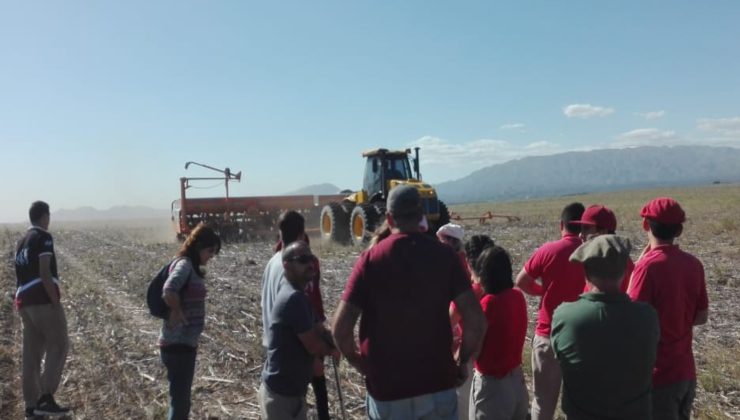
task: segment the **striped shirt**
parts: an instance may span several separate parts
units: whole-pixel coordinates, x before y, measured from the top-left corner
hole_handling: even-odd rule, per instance
[[[199,337],[203,331],[205,320],[205,308],[206,290],[204,280],[193,268],[191,261],[187,258],[182,258],[174,263],[169,276],[163,287],[163,293],[167,291],[180,294],[181,300],[181,307],[188,323],[171,329],[168,325],[167,319],[163,321],[162,327],[159,339],[159,346],[162,347],[177,344],[183,344],[193,347],[197,347]]]

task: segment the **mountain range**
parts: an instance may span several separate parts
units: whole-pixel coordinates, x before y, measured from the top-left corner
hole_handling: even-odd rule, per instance
[[[463,178],[434,185],[441,199],[450,204],[469,202],[496,201],[642,188],[707,184],[719,182],[740,182],[740,149],[724,147],[692,146],[676,146],[672,147],[645,147],[622,149],[606,149],[524,158],[490,166],[476,171]],[[140,206],[118,206],[102,211],[91,207],[58,210],[52,214],[55,221],[142,219],[162,219],[170,217],[170,211]],[[340,188],[332,184],[324,183],[304,187],[290,192],[285,195],[300,195],[337,194]]]
[[[494,201],[642,188],[707,184],[717,182],[740,182],[740,149],[724,147],[690,146],[644,147],[622,149],[607,149],[579,152],[571,152],[548,156],[528,157],[480,169],[463,178],[435,185],[441,199],[449,203]]]

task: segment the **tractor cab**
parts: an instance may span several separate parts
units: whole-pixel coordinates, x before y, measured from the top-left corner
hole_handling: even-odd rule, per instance
[[[341,243],[363,244],[368,241],[376,228],[383,223],[386,211],[386,200],[390,190],[399,185],[410,185],[418,190],[423,211],[431,232],[435,232],[438,227],[449,222],[449,213],[444,203],[438,199],[435,187],[422,182],[419,167],[419,148],[417,147],[414,155],[410,160],[411,149],[401,150],[375,149],[361,153],[366,160],[362,190],[352,193],[339,202],[333,202],[326,205],[321,211],[320,229],[322,237]]]
[[[390,181],[394,180],[399,181],[406,181],[414,178],[408,158],[409,151],[390,151],[386,149],[376,149],[362,153],[364,157],[367,159],[363,181],[363,189],[367,196],[370,202],[381,200],[385,200],[388,192],[392,186]]]

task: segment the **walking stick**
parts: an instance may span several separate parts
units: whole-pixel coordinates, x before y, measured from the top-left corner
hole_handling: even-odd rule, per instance
[[[331,356],[332,363],[337,389],[339,399],[342,415],[342,419],[345,420],[347,419],[347,417],[343,401],[343,397],[339,378],[336,360]]]

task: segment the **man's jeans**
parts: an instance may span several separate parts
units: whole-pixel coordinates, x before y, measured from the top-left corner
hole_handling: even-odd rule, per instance
[[[388,401],[378,401],[374,399],[368,394],[366,398],[366,406],[368,418],[376,420],[457,420],[458,416],[457,407],[457,397],[456,388],[451,389],[404,399]]]
[[[170,406],[168,416],[168,420],[183,420],[188,419],[191,403],[191,390],[194,374],[197,349],[182,345],[176,345],[161,348],[160,352],[163,363],[166,367],[169,384]]]

